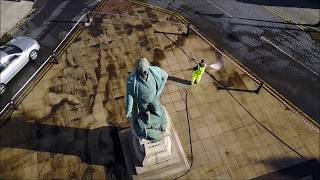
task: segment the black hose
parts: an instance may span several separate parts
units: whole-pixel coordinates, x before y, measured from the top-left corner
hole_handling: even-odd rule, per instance
[[[188,129],[189,137],[190,153],[191,153],[190,156],[190,166],[188,170],[183,174],[173,179],[176,180],[184,176],[188,173],[189,173],[192,168],[193,162],[193,153],[192,142],[191,131],[190,120],[189,116],[188,103],[188,93],[187,89],[183,88],[184,89],[186,94],[185,99],[186,110],[188,123]]]

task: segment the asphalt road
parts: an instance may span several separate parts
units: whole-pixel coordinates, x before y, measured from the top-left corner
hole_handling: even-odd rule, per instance
[[[312,32],[315,30],[301,30],[297,26],[287,22],[263,7],[263,5],[284,6],[291,7],[320,9],[320,2],[314,1],[281,1],[272,4],[273,1],[239,0],[204,0],[200,1],[186,0],[182,1],[156,0],[150,0],[147,2],[160,6],[178,11],[202,32],[207,38],[212,40],[217,43],[219,47],[231,54],[252,71],[307,114],[320,123],[319,103],[319,99],[320,48],[320,41],[313,38],[311,34],[320,36],[319,32]]]
[[[0,96],[0,110],[5,106],[16,93],[34,73],[51,54],[51,53],[73,26],[76,21],[88,10],[94,9],[99,2],[96,0],[49,0],[38,0],[37,4],[40,8],[33,17],[27,21],[21,28],[21,30],[17,32],[16,36],[21,35],[32,37],[39,42],[41,47],[38,59],[38,61],[34,63],[30,62],[7,84],[6,88],[6,92]]]

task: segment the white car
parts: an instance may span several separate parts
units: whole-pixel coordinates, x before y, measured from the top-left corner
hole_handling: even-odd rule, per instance
[[[40,47],[39,43],[35,40],[29,37],[21,36],[20,36],[13,39],[4,45],[0,47],[0,58],[1,56],[0,65],[0,94],[3,94],[5,90],[6,85],[30,60],[33,61],[37,59]]]

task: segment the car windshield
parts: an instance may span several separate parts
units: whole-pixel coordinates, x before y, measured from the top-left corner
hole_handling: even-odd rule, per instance
[[[18,47],[13,45],[7,44],[8,45],[4,45],[0,47],[0,50],[4,52],[9,55],[9,54],[13,54],[20,53],[23,51]]]

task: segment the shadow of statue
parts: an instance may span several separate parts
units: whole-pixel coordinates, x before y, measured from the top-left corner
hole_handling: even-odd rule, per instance
[[[12,119],[4,125],[0,127],[0,147],[6,147],[26,149],[30,150],[64,154],[67,155],[75,155],[81,158],[83,162],[90,164],[105,166],[108,172],[120,178],[125,176],[126,172],[122,155],[120,142],[118,135],[118,128],[112,127],[102,127],[94,129],[84,129],[50,125],[34,123],[28,123],[20,119]]]

